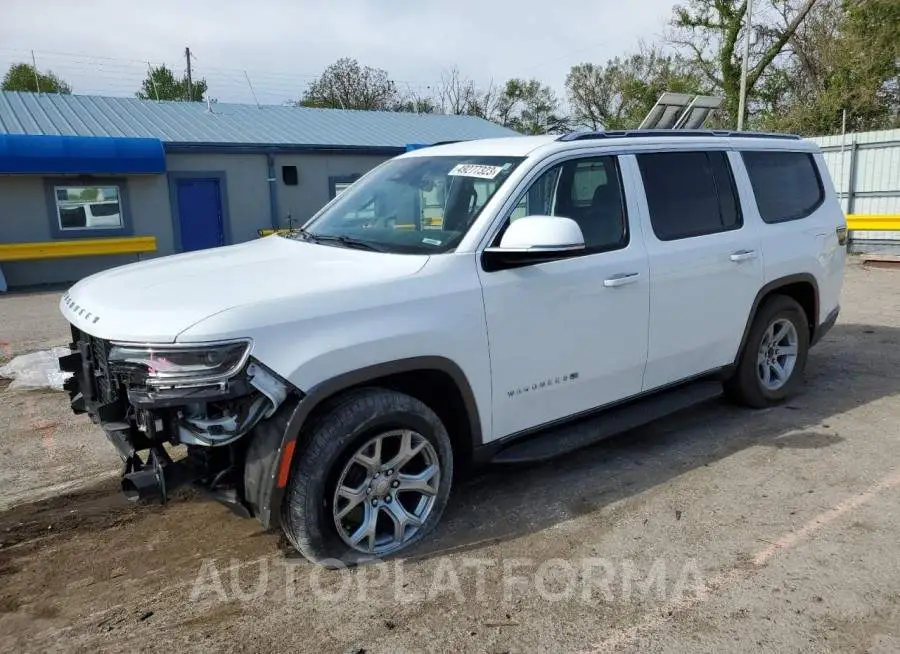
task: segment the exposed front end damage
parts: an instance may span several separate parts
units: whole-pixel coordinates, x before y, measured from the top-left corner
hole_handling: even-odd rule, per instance
[[[75,413],[85,413],[102,428],[124,462],[122,490],[129,499],[155,499],[165,503],[172,490],[185,484],[195,484],[243,515],[249,515],[254,502],[246,497],[243,485],[245,456],[250,434],[258,424],[272,416],[292,392],[287,383],[249,356],[249,341],[192,345],[152,345],[112,342],[88,335],[73,326],[72,353],[60,359],[60,370],[72,373],[65,386]],[[186,454],[173,456],[172,446],[185,446]]]

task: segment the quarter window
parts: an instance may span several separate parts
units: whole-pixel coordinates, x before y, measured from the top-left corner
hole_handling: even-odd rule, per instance
[[[799,219],[810,215],[824,200],[823,186],[814,160],[811,154],[806,153],[775,151],[745,151],[742,155],[752,186],[760,215],[766,223],[775,223]]]
[[[58,226],[61,231],[93,229],[100,230],[108,229],[119,230],[124,226],[119,186],[54,186]]]
[[[674,152],[639,154],[637,158],[648,203],[652,229],[659,240],[667,241],[715,233],[740,228],[743,222],[733,180],[726,153],[721,151],[706,152]]]
[[[510,221],[526,216],[543,215],[566,217],[575,221],[581,229],[587,252],[597,252],[624,247],[628,241],[627,223],[620,177],[616,157],[604,156],[566,161],[551,168],[542,174],[522,196],[496,241],[498,243]]]

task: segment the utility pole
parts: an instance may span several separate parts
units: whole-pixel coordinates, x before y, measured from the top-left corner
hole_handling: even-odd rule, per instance
[[[747,0],[746,15],[746,22],[742,71],[739,96],[739,103],[737,123],[737,130],[742,132],[743,128],[746,105],[747,83],[751,40],[752,24],[752,10],[753,0]]]
[[[193,100],[193,90],[192,79],[191,62],[191,58],[190,47],[185,48],[186,65],[187,87],[188,98],[187,98],[189,102]]]

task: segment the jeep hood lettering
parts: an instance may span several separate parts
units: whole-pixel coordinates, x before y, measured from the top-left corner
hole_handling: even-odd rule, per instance
[[[428,255],[386,254],[303,242],[271,236],[242,244],[158,258],[111,269],[86,278],[73,286],[60,302],[62,314],[78,328],[99,338],[137,342],[173,343],[179,334],[200,321],[225,310],[258,302],[373,284],[415,274],[428,260]]]

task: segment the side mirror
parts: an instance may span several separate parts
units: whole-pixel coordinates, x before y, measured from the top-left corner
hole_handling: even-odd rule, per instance
[[[585,249],[583,235],[577,223],[570,218],[547,216],[528,216],[513,221],[504,233],[499,246],[486,248],[482,256],[483,268],[488,272],[551,261],[576,255]]]

